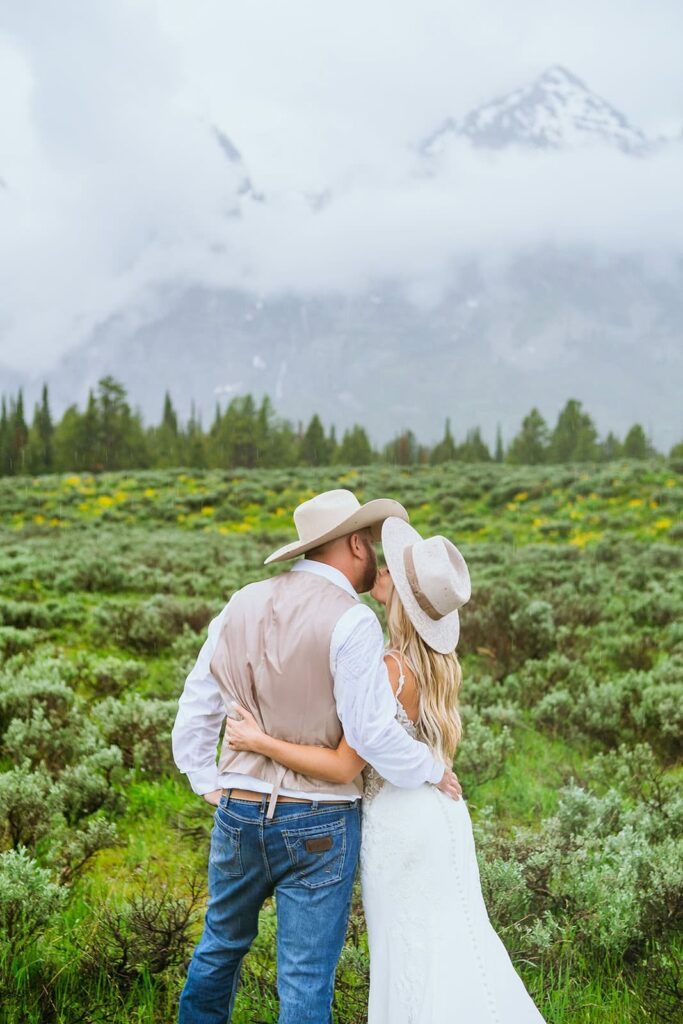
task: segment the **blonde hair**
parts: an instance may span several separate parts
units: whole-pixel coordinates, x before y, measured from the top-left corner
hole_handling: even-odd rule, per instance
[[[386,617],[392,648],[396,649],[415,674],[419,709],[416,725],[418,736],[430,747],[435,757],[451,764],[463,732],[458,706],[458,697],[462,676],[462,671],[456,652],[442,654],[429,647],[417,632],[407,614],[393,583],[386,608]]]

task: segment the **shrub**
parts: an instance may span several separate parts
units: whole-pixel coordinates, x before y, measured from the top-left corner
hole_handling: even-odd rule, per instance
[[[197,877],[190,880],[188,896],[178,896],[165,883],[150,879],[141,890],[125,900],[113,901],[100,909],[97,921],[97,927],[85,954],[85,960],[94,972],[99,973],[103,967],[107,974],[121,989],[126,990],[142,973],[157,976],[185,961],[192,944],[194,927],[200,906],[204,899],[203,886]]]
[[[137,602],[110,602],[100,605],[95,611],[95,636],[102,643],[114,642],[138,652],[151,654],[157,653],[170,645],[186,623],[194,630],[201,630],[210,622],[211,612],[204,603],[186,603],[164,596],[157,596],[147,601]]]
[[[107,743],[116,745],[122,752],[124,766],[157,775],[173,767],[171,748],[171,732],[177,711],[177,700],[167,700],[145,699],[135,695],[119,700],[108,698],[98,704],[93,710],[93,714]]]
[[[36,643],[40,635],[40,630],[32,628],[18,628],[14,626],[0,626],[0,657],[5,658],[9,657],[21,651],[30,650]]]
[[[89,687],[97,697],[118,696],[131,688],[141,680],[147,669],[144,662],[134,659],[111,656],[103,657],[94,656],[86,652],[80,652],[75,662],[77,668],[79,682]]]
[[[61,808],[67,823],[74,826],[86,816],[102,810],[112,813],[121,813],[125,805],[125,798],[118,787],[126,781],[128,773],[123,768],[123,754],[117,746],[103,747],[84,757],[76,764],[68,766],[63,770],[56,784],[61,797]]]
[[[4,732],[14,718],[29,719],[35,710],[41,709],[55,726],[64,725],[69,721],[76,698],[74,692],[64,681],[57,677],[54,668],[46,670],[44,676],[37,664],[33,669],[19,676],[5,673],[0,679],[0,736]]]
[[[21,848],[0,854],[0,940],[8,943],[14,951],[23,946],[39,931],[45,928],[63,904],[66,897],[66,890],[51,880],[49,872],[32,860],[25,849]]]
[[[0,774],[0,837],[5,844],[9,843],[13,848],[26,847],[33,851],[40,839],[47,835],[52,829],[56,818],[61,814],[61,803],[58,792],[52,781],[44,771],[31,773],[29,765],[26,763]]]
[[[39,706],[34,708],[28,718],[14,718],[7,729],[3,741],[4,752],[16,761],[25,757],[35,769],[38,765],[49,766],[52,771],[59,771],[75,757],[85,755],[99,744],[97,734],[78,706],[74,706],[69,716],[62,720],[50,718],[44,708]]]
[[[67,885],[73,883],[74,879],[82,874],[94,856],[102,849],[122,845],[115,824],[103,818],[96,818],[87,822],[85,828],[75,831],[67,831],[60,842],[58,841],[52,851],[51,859],[59,871],[60,882]]]
[[[496,778],[503,770],[506,758],[513,745],[513,739],[507,726],[497,728],[485,724],[480,715],[473,711],[463,713],[463,737],[457,752],[456,761],[457,770],[465,785],[470,783],[478,785]]]

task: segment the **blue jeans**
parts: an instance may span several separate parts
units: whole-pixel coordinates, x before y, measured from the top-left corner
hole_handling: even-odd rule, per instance
[[[360,844],[360,802],[320,803],[278,803],[272,819],[266,819],[267,795],[257,802],[223,796],[215,813],[209,861],[209,899],[202,936],[195,950],[180,1001],[178,1024],[224,1024],[231,1020],[241,963],[257,933],[259,911],[267,897],[275,894],[277,918],[277,985],[280,1004],[279,1024],[331,1024],[335,972],[345,937]]]

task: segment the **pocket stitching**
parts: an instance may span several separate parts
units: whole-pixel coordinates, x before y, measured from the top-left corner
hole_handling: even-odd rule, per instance
[[[215,826],[222,836],[230,842],[234,855],[236,863],[236,870],[228,870],[222,866],[213,854],[214,846],[214,839],[212,838],[209,860],[221,874],[226,877],[243,877],[244,871],[241,854],[241,835],[240,830],[224,823],[220,821],[217,814],[214,819]]]
[[[328,832],[337,833],[345,830],[346,820],[342,818],[324,825],[320,824],[306,828],[294,829],[283,829],[281,834],[286,838],[292,837],[292,838],[309,836],[320,833],[323,829],[327,829]]]
[[[343,874],[347,844],[347,833],[345,820],[341,820],[328,827],[327,832],[341,836],[341,848],[336,858],[339,865],[337,872],[321,881],[313,882],[301,876],[304,869],[299,862],[296,853],[296,848],[300,846],[302,841],[313,832],[319,835],[324,829],[320,826],[306,829],[294,830],[283,830],[282,834],[294,871],[294,878],[303,886],[312,889],[323,887],[340,881]]]

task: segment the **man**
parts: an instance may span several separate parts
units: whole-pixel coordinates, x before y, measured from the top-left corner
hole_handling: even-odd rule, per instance
[[[296,742],[335,747],[344,733],[349,744],[385,778],[399,787],[412,788],[429,781],[457,800],[461,791],[453,770],[436,761],[426,745],[411,738],[395,719],[395,703],[383,659],[384,641],[378,618],[357,596],[372,589],[378,568],[373,539],[379,539],[382,524],[389,515],[409,519],[400,503],[386,498],[361,505],[350,491],[334,489],[297,506],[293,516],[299,539],[270,555],[265,564],[307,555],[287,572],[238,590],[208,628],[208,637],[185,684],[172,736],[175,762],[198,794],[216,806],[209,864],[209,899],[202,936],[195,950],[180,1003],[179,1024],[223,1024],[231,1018],[241,963],[257,932],[259,910],[268,896],[276,894],[279,1024],[330,1024],[336,966],[344,941],[360,843],[361,778],[349,783],[324,782],[295,773],[259,754],[232,750],[224,741],[217,766],[216,745],[226,715],[234,702],[250,711],[269,734]]]

